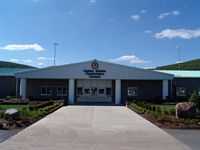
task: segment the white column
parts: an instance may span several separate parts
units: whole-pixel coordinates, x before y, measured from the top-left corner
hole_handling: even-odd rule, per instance
[[[162,95],[164,101],[169,94],[168,85],[168,80],[163,80],[162,83]]]
[[[121,105],[121,80],[115,80],[115,104],[119,105],[120,103]]]
[[[69,92],[68,101],[69,104],[74,104],[75,96],[75,80],[74,79],[70,79],[68,85],[69,87],[68,88]]]
[[[27,99],[26,98],[26,79],[25,78],[21,78],[20,81],[20,96],[22,99],[23,100]]]
[[[17,99],[19,95],[18,94],[18,86],[19,82],[17,81],[19,81],[17,77],[16,80],[16,91],[15,89],[16,95],[15,95]]]

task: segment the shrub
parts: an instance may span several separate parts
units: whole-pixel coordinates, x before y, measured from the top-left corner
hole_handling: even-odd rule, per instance
[[[145,109],[148,110],[149,110],[149,105],[145,105]]]
[[[146,106],[147,105],[143,102],[139,102],[139,106],[145,108]]]
[[[156,111],[156,107],[154,106],[152,106],[152,111],[156,112],[154,111]]]
[[[8,100],[17,98],[15,97],[17,96],[6,96],[7,101]]]
[[[141,101],[136,101],[135,103],[139,106],[145,108],[145,103]]]
[[[149,109],[151,112],[152,108],[151,104],[147,105],[149,106]]]
[[[24,118],[29,117],[33,119],[37,119],[45,115],[45,112],[44,111],[40,109],[36,110],[30,110],[30,109],[26,107],[27,108],[22,108],[20,112],[20,117],[23,117],[21,118],[26,117]]]
[[[35,110],[49,106],[54,104],[54,102],[52,101],[48,101],[43,103],[42,103],[30,106],[30,108],[29,106],[30,110]]]
[[[160,113],[159,113],[155,111],[155,112],[152,113],[153,117],[156,119],[160,117]]]
[[[163,114],[168,116],[170,114],[168,110],[165,109],[163,112]]]
[[[4,112],[0,112],[0,118],[4,118],[5,116],[4,117]]]
[[[145,111],[143,107],[141,107],[135,103],[132,103],[128,106],[136,112],[139,113],[144,113]]]
[[[176,115],[176,113],[175,109],[170,109],[169,111],[169,115],[174,116]]]
[[[157,105],[156,110],[160,115],[161,113],[162,112],[160,107],[158,106]]]
[[[199,110],[200,108],[200,99],[197,92],[195,91],[194,91],[189,99],[189,101],[194,103]]]

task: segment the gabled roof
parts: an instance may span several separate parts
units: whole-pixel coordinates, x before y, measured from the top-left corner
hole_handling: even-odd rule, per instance
[[[181,70],[154,70],[159,72],[171,74],[178,78],[200,78],[200,71],[194,70],[195,71]]]
[[[169,80],[173,79],[173,75],[168,74],[159,72],[132,67],[112,63],[98,60],[92,60],[88,61],[77,63],[58,66],[49,67],[41,69],[37,69],[35,70],[18,73],[16,75],[17,78],[26,78],[47,79],[86,79],[91,78],[86,74],[85,70],[92,71],[93,71],[91,65],[94,61],[98,63],[98,67],[99,71],[105,71],[101,77],[99,78],[104,79],[130,79],[135,80],[133,79],[142,80],[165,80],[163,79]]]
[[[33,70],[33,68],[0,68],[0,76],[13,76],[14,77],[16,73],[27,71]]]

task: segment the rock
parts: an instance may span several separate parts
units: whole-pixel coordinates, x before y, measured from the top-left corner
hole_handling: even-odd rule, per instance
[[[193,118],[196,114],[196,107],[194,103],[190,102],[182,102],[184,103],[180,103],[176,104],[176,118]]]
[[[9,125],[8,121],[1,119],[0,120],[0,129],[8,129],[9,127],[9,126],[8,123]]]
[[[8,109],[4,112],[6,120],[7,119],[11,119],[12,120],[17,118],[18,116],[19,118],[19,111],[18,110],[14,108],[9,108],[11,109]]]

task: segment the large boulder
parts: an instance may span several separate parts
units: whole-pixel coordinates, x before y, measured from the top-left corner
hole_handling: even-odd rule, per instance
[[[14,108],[9,108],[11,109],[7,109],[4,113],[6,119],[13,120],[17,118],[18,116],[19,118],[19,111],[18,110]]]
[[[196,114],[196,107],[194,103],[190,102],[182,102],[184,103],[180,103],[176,104],[176,118],[193,118]]]

